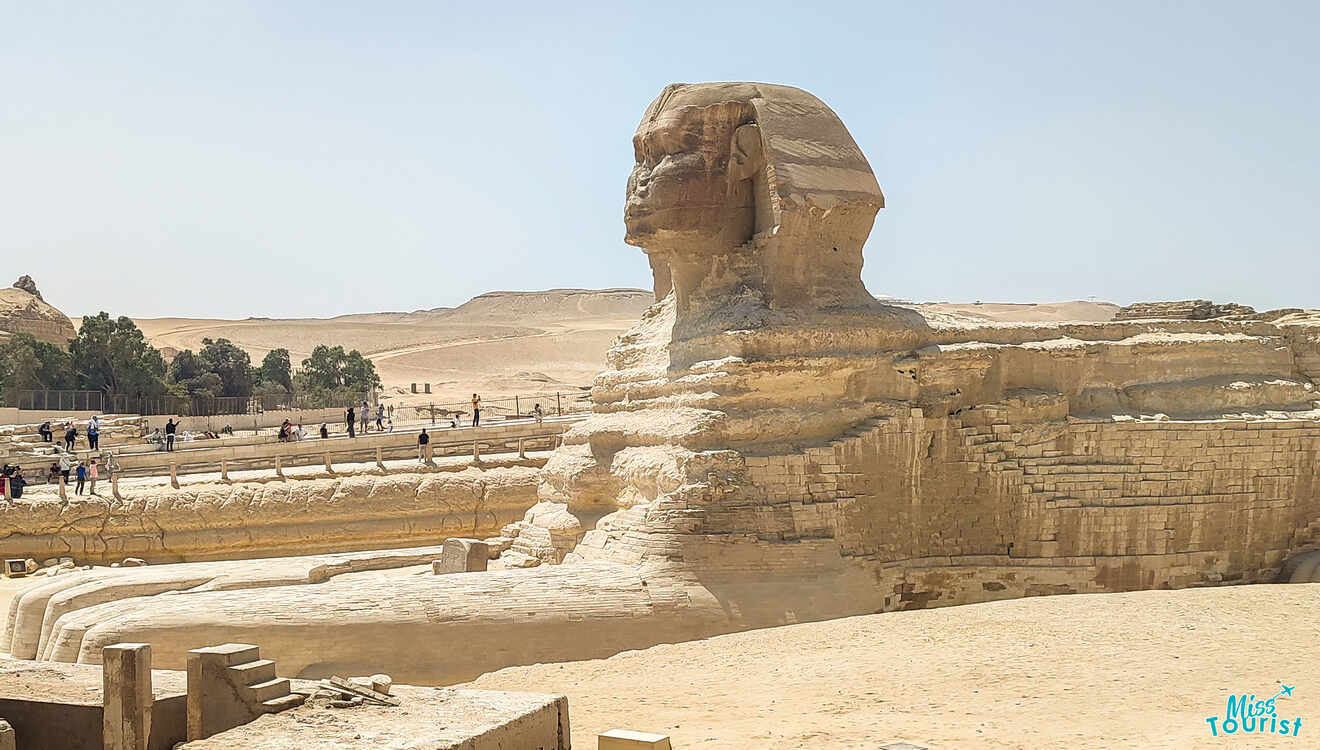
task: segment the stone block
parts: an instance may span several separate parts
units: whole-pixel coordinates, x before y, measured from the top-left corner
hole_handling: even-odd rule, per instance
[[[143,643],[121,643],[105,647],[102,652],[103,670],[103,742],[105,750],[147,750],[151,731],[151,713],[153,701],[150,645]]]
[[[485,542],[476,539],[452,538],[445,541],[443,545],[441,559],[432,562],[433,573],[440,574],[481,571],[485,571],[490,557],[489,549]]]
[[[16,737],[13,727],[6,721],[0,719],[0,750],[17,750]]]
[[[666,735],[622,729],[614,729],[598,735],[598,750],[671,750],[670,738]]]

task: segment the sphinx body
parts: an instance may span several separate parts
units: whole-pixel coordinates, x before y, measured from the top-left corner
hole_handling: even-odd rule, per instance
[[[407,683],[450,682],[513,664],[601,657],[623,650],[743,629],[850,615],[1041,594],[1114,591],[1273,580],[1287,559],[1320,546],[1320,438],[1313,379],[1320,376],[1320,325],[1308,314],[1215,320],[1013,325],[934,317],[874,301],[861,282],[862,246],[885,199],[865,158],[837,116],[817,98],[791,87],[749,83],[671,85],[650,105],[634,139],[636,158],[625,210],[627,241],[646,250],[658,300],[634,329],[617,341],[593,387],[594,414],[569,432],[540,475],[538,499],[520,533],[550,539],[541,568],[386,581],[181,593],[138,606],[67,613],[47,629],[65,657],[95,662],[102,645],[123,640],[151,642],[159,663],[209,641],[248,641],[304,676],[385,670]]]

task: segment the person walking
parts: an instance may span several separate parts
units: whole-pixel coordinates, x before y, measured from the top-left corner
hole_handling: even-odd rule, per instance
[[[50,423],[49,421],[44,421],[38,428],[38,433],[43,442],[51,443],[53,439],[53,435]]]
[[[87,468],[85,461],[80,461],[76,467],[76,482],[75,495],[81,495],[84,489],[86,480]]]
[[[425,463],[427,448],[430,438],[424,427],[423,427],[418,437],[418,448],[419,462]]]
[[[385,405],[378,403],[376,411],[376,423],[378,431],[384,431]]]
[[[77,436],[77,431],[75,425],[70,422],[64,436],[66,451],[75,451],[75,443]]]
[[[480,422],[480,398],[478,394],[474,393],[472,395],[472,415],[473,413],[472,424],[473,427],[478,427]]]
[[[90,450],[94,451],[98,449],[99,441],[99,419],[95,414],[89,422],[87,428],[87,437]]]
[[[369,431],[370,409],[368,402],[364,400],[359,415],[361,425],[361,429],[365,436]]]
[[[347,410],[346,417],[348,434],[350,438],[355,438],[355,410],[351,405]]]
[[[166,451],[173,451],[174,448],[178,424],[174,422],[172,418],[169,418],[165,427],[165,433]]]
[[[99,475],[98,461],[95,456],[88,461],[87,475],[89,482],[89,494],[93,496],[97,495],[96,490],[96,486]]]
[[[543,423],[544,416],[542,408],[540,404],[536,403],[533,410],[533,414],[535,421],[538,425]]]

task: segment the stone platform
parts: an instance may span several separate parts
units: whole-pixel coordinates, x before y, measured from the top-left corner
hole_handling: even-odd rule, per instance
[[[265,715],[248,724],[217,734],[207,739],[185,743],[179,750],[230,750],[234,748],[261,748],[265,750],[304,750],[308,748],[335,748],[339,750],[388,747],[405,750],[568,750],[570,743],[567,697],[548,694],[465,690],[395,686],[391,692],[402,703],[399,707],[364,705],[348,708],[334,708],[315,698],[299,707],[275,714]]]

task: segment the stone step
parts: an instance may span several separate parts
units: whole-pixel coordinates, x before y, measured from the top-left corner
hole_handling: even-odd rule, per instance
[[[269,712],[273,713],[296,707],[300,705],[306,700],[306,696],[299,693],[290,693],[290,694],[262,702],[263,707]]]
[[[225,665],[229,667],[240,664],[256,661],[260,659],[259,646],[248,644],[225,644],[220,646],[209,647],[205,650],[214,653],[223,655]]]
[[[290,682],[288,678],[279,678],[248,685],[248,687],[254,694],[257,700],[263,703],[289,694],[290,690]]]
[[[251,685],[275,679],[276,675],[276,662],[269,659],[259,659],[254,661],[231,666],[228,668],[239,675],[243,684]]]

